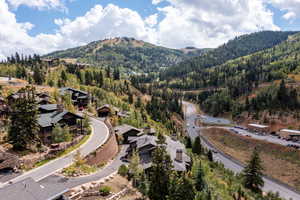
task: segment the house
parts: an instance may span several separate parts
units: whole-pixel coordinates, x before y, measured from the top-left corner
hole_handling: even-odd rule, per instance
[[[98,108],[97,109],[98,117],[107,117],[112,114],[114,114],[118,115],[119,111],[119,109],[111,105],[107,104],[106,104]]]
[[[47,93],[44,92],[36,94],[36,100],[39,105],[43,105],[52,103],[50,102],[50,98],[51,98]]]
[[[156,131],[154,128],[150,127],[145,127],[143,131],[144,134],[151,135],[155,135]]]
[[[73,104],[78,106],[79,107],[85,107],[89,104],[90,100],[90,96],[87,92],[79,90],[73,88],[65,87],[60,89],[60,94],[63,95],[67,94],[67,93],[71,95],[71,97]]]
[[[35,181],[31,178],[27,178],[23,180],[7,186],[0,188],[0,191],[1,197],[5,197],[2,199],[9,200],[67,200],[67,198],[65,198],[63,194],[69,191],[69,190],[64,187],[62,187],[59,185],[52,184],[51,186],[44,186]]]
[[[59,109],[59,105],[57,104],[47,104],[43,105],[39,105],[38,107],[40,114],[49,113],[51,113],[58,110]]]
[[[300,141],[300,131],[296,130],[286,129],[281,129],[278,133],[278,134],[280,137],[280,138],[288,140],[291,140],[296,142]]]
[[[36,94],[35,95],[35,99],[37,103],[38,104],[42,105],[49,104],[50,102],[50,96],[48,94],[44,93],[38,93]],[[23,93],[17,92],[12,94],[7,97],[8,103],[10,105],[17,101],[23,94],[24,97],[25,93]]]
[[[46,109],[46,113],[41,113],[38,118],[38,123],[40,127],[40,136],[45,143],[51,143],[51,138],[52,140],[51,134],[53,129],[56,124],[58,124],[61,126],[69,126],[71,132],[77,132],[79,127],[81,134],[82,132],[82,123],[83,117],[80,116],[70,112],[64,109],[62,105],[57,105],[57,109],[55,111],[51,112],[47,112],[47,110]],[[54,105],[53,108],[49,108],[52,107],[48,105],[49,109],[49,110],[54,109]]]
[[[140,157],[140,163],[142,167],[146,170],[151,170],[152,160],[152,155],[153,151],[157,148],[158,145],[156,141],[157,141],[157,137],[156,136],[148,135],[144,135],[140,136],[134,137],[129,137],[128,139],[129,143],[129,147],[127,150],[127,154],[125,157],[129,160],[131,156],[133,151],[136,150],[138,153]],[[184,144],[183,144],[178,141],[172,139],[168,136],[164,136],[166,137],[166,149],[171,158],[173,166],[173,170],[178,171],[180,172],[185,171],[189,168],[191,164],[191,160],[190,158],[186,153],[185,147]]]
[[[265,125],[255,124],[248,124],[247,127],[250,131],[256,132],[262,134],[268,134],[269,132],[269,126]]]
[[[140,135],[142,132],[143,131],[139,129],[129,125],[125,124],[115,127],[115,132],[118,137],[118,138],[123,137],[123,143],[128,143],[128,137],[131,137]]]

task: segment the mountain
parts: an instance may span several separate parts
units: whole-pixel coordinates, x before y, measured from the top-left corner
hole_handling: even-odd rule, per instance
[[[266,31],[261,31],[263,32],[259,32],[240,36],[215,49],[206,52],[201,55],[188,60],[186,60],[173,67],[168,68],[163,72],[161,74],[161,78],[171,80],[169,79],[185,77],[189,73],[196,72],[204,68],[208,68],[214,66],[224,63],[229,60],[254,53],[265,49],[270,48],[286,40],[288,36],[297,33],[297,32]]]
[[[123,37],[121,38],[115,38],[92,42],[84,46],[69,49],[61,51],[57,51],[44,56],[44,57],[53,58],[75,59],[79,62],[105,66],[118,67],[122,67],[128,71],[145,72],[149,72],[158,71],[159,69],[177,64],[188,58],[190,58],[194,56],[198,56],[202,54],[202,50],[194,48],[190,51],[184,50],[179,50],[171,49],[154,45],[140,40],[136,40],[132,38]]]

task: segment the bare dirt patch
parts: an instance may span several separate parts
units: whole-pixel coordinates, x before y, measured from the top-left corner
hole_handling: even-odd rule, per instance
[[[218,128],[211,128],[203,131],[203,135],[212,143],[219,149],[229,155],[236,159],[245,164],[249,160],[253,150],[256,148],[260,151],[260,155],[263,162],[264,169],[264,173],[269,176],[273,177],[299,190],[300,190],[300,151],[287,147],[280,145],[258,140],[244,136],[238,135],[230,132],[230,131]]]

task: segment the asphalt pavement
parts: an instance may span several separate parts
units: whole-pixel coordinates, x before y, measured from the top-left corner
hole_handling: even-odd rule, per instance
[[[278,192],[280,196],[286,199],[300,200],[300,193],[288,186],[276,180],[266,177],[264,177],[264,180],[265,184],[262,190],[266,192],[271,191],[275,193]],[[189,136],[193,139],[198,136],[200,135],[201,137],[201,128],[197,127],[196,123],[195,123],[198,117],[197,112],[197,110],[194,104],[186,102],[184,102],[185,110],[186,129]],[[232,157],[228,156],[221,152],[217,153],[214,153],[214,160],[220,162],[224,164],[225,168],[229,169],[235,172],[235,173],[239,173],[243,170],[243,166],[238,161],[233,159]],[[214,152],[218,152],[213,146],[204,140],[201,140],[204,146],[205,146],[209,149],[213,150]]]
[[[10,182],[11,183],[17,182],[29,177],[33,178],[35,181],[39,181],[45,178],[66,167],[72,164],[74,160],[74,156],[78,150],[79,150],[83,157],[91,153],[101,146],[101,145],[105,143],[109,136],[109,130],[103,121],[94,118],[90,118],[91,120],[91,124],[93,129],[92,134],[86,143],[81,146],[81,147],[66,155],[49,162],[49,163],[45,164],[40,167],[33,169],[17,177],[12,179],[8,182],[2,183],[0,183],[0,187],[2,187],[6,185]]]

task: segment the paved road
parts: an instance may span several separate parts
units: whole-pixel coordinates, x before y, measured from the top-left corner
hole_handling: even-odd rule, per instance
[[[33,178],[35,181],[39,181],[64,168],[72,164],[76,151],[74,151],[69,154],[63,157],[54,160],[42,166],[29,171],[9,181],[14,182],[20,181],[22,180],[29,177]],[[79,148],[79,150],[83,156],[85,156],[92,152],[105,143],[109,136],[109,131],[107,127],[104,122],[97,119],[91,118],[91,124],[93,128],[93,132],[92,134],[86,143]],[[3,186],[7,184],[7,182],[1,185],[0,183],[0,186]]]
[[[300,144],[296,142],[283,140],[284,139],[279,139],[278,137],[270,135],[261,135],[245,130],[239,128],[229,127],[222,127],[222,128],[230,130],[238,134],[246,136],[246,135],[250,136],[255,139],[267,141],[272,143],[279,144],[284,146],[291,145],[295,145],[300,146]]]
[[[102,169],[95,173],[91,175],[82,177],[74,178],[68,178],[56,175],[52,175],[47,177],[38,183],[46,187],[51,190],[51,188],[55,188],[59,187],[64,189],[68,188],[70,189],[80,185],[94,181],[97,181],[110,175],[117,171],[118,171],[118,169],[124,162],[120,159],[124,156],[126,152],[127,146],[123,146],[120,152],[116,158],[109,164]]]
[[[275,192],[279,192],[280,196],[286,199],[300,200],[300,193],[296,192],[292,189],[284,185],[279,183],[275,180],[271,180],[271,179],[265,177],[264,179],[265,183],[263,190],[266,192],[270,191]],[[186,102],[184,102],[185,108],[185,118],[187,126],[187,131],[190,137],[193,139],[199,135],[200,134],[201,136],[201,128],[197,127],[196,126],[195,122],[197,118],[197,111],[194,105],[190,103]],[[221,153],[216,153],[218,154],[214,154],[214,159],[223,163],[225,167],[237,173],[241,172],[243,170],[243,166],[237,161],[233,160],[233,159],[228,157]],[[210,149],[214,150],[214,147],[210,145],[203,140],[202,141],[204,146],[205,146]]]

